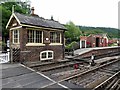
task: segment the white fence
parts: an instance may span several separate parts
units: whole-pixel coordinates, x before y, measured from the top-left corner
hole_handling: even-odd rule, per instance
[[[10,61],[9,53],[10,54],[9,50],[8,49],[6,53],[0,53],[0,65],[2,63],[6,63]]]

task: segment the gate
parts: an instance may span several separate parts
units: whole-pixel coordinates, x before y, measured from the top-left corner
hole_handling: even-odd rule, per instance
[[[10,61],[10,56],[9,58],[10,54],[9,50],[8,48],[7,52],[3,53],[0,53],[0,65],[2,63],[6,63]]]
[[[13,62],[20,62],[20,49],[19,48],[15,49],[15,47],[12,51],[13,58]]]

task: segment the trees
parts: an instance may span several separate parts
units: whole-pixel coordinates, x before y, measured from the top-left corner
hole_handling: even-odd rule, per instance
[[[117,33],[119,33],[119,29],[114,28],[102,27],[94,27],[82,26],[78,26],[84,35],[89,36],[87,35],[94,34],[103,33],[107,33],[110,39],[111,38],[120,38],[120,35]]]
[[[15,5],[15,11],[20,13],[27,14],[30,12],[30,4],[29,4],[26,2],[7,2],[8,0],[3,1],[3,0],[2,1],[2,3],[0,3],[0,11],[2,11],[2,36],[6,38],[8,38],[8,32],[5,27],[9,19],[12,12],[12,6]],[[13,0],[13,1],[14,1],[15,0]]]
[[[67,29],[67,31],[65,33],[65,37],[68,39],[70,39],[70,41],[78,41],[80,36],[82,33],[79,28],[80,27],[77,27],[74,23],[70,21],[70,22],[65,25]]]
[[[91,34],[99,34],[106,33],[100,29],[90,29],[92,30],[81,31],[84,32],[84,35],[87,36]]]
[[[12,14],[12,6],[15,5],[15,12],[17,12],[21,13],[26,14],[30,13],[30,0],[27,0],[27,2],[23,2],[23,0],[21,1],[19,0],[19,2],[14,2],[17,0],[12,0],[10,1],[12,2],[8,2],[11,0],[2,0],[0,2],[0,11],[2,12],[2,16],[1,14],[2,18],[0,18],[0,25],[2,25],[2,29],[0,29],[0,33],[2,33],[2,38],[3,42],[7,42],[6,41],[9,37],[9,32],[6,28],[6,25],[9,19],[11,14]]]
[[[80,36],[82,33],[79,28],[80,27],[77,27],[74,23],[70,21],[71,22],[69,22],[65,25],[67,29],[67,31],[65,31],[66,44],[65,48],[67,48],[65,49],[69,51],[68,52],[71,50],[77,49],[79,46],[79,44],[77,43],[80,39]]]

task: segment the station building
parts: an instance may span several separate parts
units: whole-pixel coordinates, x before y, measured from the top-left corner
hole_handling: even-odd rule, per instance
[[[80,36],[80,48],[84,48],[93,47],[107,47],[108,45],[108,41],[107,34],[92,34],[88,36]]]
[[[34,8],[32,8],[32,12],[31,15],[26,15],[14,12],[11,16],[7,24],[6,28],[9,29],[10,48],[12,50],[20,49],[19,50],[19,54],[16,55],[12,58],[14,62],[15,61],[15,56],[18,61],[36,61],[53,60],[60,60],[64,59],[64,33],[66,29],[64,26],[57,21],[53,20],[53,18],[52,18],[48,20],[38,16],[39,15],[34,14]]]

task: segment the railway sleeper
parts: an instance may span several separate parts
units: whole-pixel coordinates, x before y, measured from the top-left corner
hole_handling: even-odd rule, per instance
[[[90,73],[95,73],[95,71],[105,68],[107,66],[108,67],[112,65],[110,64],[114,64],[119,61],[117,60],[110,62],[106,64],[92,69],[84,72],[70,77],[62,80],[58,82],[60,82],[64,80],[69,81],[69,80],[75,83],[75,82],[70,79],[72,79],[77,78],[83,75],[87,75],[85,74],[92,72]],[[103,83],[99,84],[101,85],[96,86],[94,90],[99,90],[104,89],[106,85],[107,85],[109,84],[106,84],[110,82],[114,79],[111,80],[111,78],[109,78],[110,80],[109,81],[107,80]],[[117,72],[114,76],[117,74],[118,74]],[[76,81],[76,80],[75,79],[75,81]],[[107,83],[106,83],[106,82],[107,82]]]
[[[80,64],[82,62],[74,62],[76,63],[72,63],[61,65],[55,66],[57,67],[54,66],[50,68],[46,68],[39,71],[43,72],[53,70],[60,68],[62,68],[70,66],[70,67],[74,65],[75,64]]]
[[[54,61],[44,62],[42,61],[30,63],[29,67],[31,68],[44,66],[51,65],[60,64],[64,63],[71,62],[70,60],[62,60],[64,61],[60,61],[52,62]]]
[[[38,71],[44,69],[52,67],[55,67],[59,65],[59,66],[62,65],[63,65],[63,63],[54,63],[54,64],[43,65],[38,67],[32,67],[34,68],[38,70]],[[64,65],[65,64],[67,63],[64,63]]]
[[[114,84],[110,89],[111,90],[116,90],[118,85],[119,85],[120,80],[118,78],[117,80]]]
[[[101,69],[100,71],[112,74],[112,75],[116,73],[115,72],[110,70],[105,69]]]
[[[109,77],[106,75],[90,83],[85,86],[87,88],[94,88],[101,83],[107,79]]]
[[[87,75],[75,78],[71,79],[70,81],[76,82],[76,84],[84,86],[86,86],[86,84],[93,82],[95,79],[100,78],[104,75],[98,72],[96,73],[92,73],[89,75]]]
[[[116,89],[116,90],[120,90],[120,83],[119,83]]]
[[[110,89],[114,84],[117,80],[117,78],[116,78],[110,82],[109,82],[108,86],[105,86],[107,87],[103,90],[110,90]]]
[[[105,64],[113,61],[117,59],[110,59],[110,60],[99,63],[97,64],[100,65],[104,65]]]

